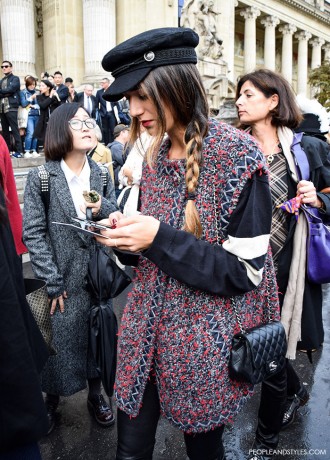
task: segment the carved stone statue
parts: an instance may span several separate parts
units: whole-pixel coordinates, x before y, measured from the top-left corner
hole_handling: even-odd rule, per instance
[[[219,59],[222,55],[222,41],[218,34],[216,18],[219,13],[214,10],[214,0],[188,0],[184,5],[182,10],[181,23],[182,27],[190,27],[198,33],[200,37],[200,44],[198,51],[200,57],[207,56],[215,60]]]

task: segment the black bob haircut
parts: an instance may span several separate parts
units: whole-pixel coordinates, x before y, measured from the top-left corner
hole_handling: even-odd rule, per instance
[[[86,111],[86,115],[90,116],[80,103],[73,102],[68,104],[63,104],[54,110],[49,119],[48,125],[46,130],[44,150],[45,152],[45,156],[48,160],[59,161],[65,157],[66,153],[71,151],[73,148],[73,138],[70,126],[68,122],[76,115],[77,111],[81,108]]]

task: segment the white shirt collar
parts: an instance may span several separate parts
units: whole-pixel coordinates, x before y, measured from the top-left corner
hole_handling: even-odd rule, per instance
[[[89,163],[86,156],[86,160],[85,162],[82,170],[79,176],[78,176],[69,168],[64,159],[62,159],[60,164],[61,168],[64,173],[64,174],[69,185],[72,181],[72,180],[76,178],[82,182],[89,181],[90,177],[90,168]]]

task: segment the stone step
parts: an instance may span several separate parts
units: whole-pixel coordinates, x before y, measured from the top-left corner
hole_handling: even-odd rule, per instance
[[[20,170],[23,169],[29,169],[32,167],[38,166],[45,163],[45,156],[41,156],[37,158],[18,158],[12,157],[12,163],[14,171],[18,169]]]

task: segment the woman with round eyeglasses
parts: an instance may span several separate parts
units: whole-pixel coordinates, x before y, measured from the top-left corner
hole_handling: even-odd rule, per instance
[[[110,403],[106,403],[101,392],[99,376],[88,348],[88,316],[91,303],[90,295],[85,288],[85,279],[88,263],[96,248],[97,244],[92,236],[80,233],[63,226],[53,225],[53,221],[73,224],[72,217],[85,218],[86,206],[92,207],[94,219],[98,220],[106,217],[117,209],[113,184],[109,175],[106,186],[103,183],[102,170],[86,155],[94,146],[94,130],[96,123],[78,103],[62,104],[50,117],[45,139],[45,156],[48,161],[44,166],[49,176],[49,204],[45,206],[37,167],[30,171],[27,179],[24,200],[23,237],[29,251],[32,265],[35,276],[47,282],[54,337],[53,344],[58,353],[50,357],[42,373],[42,388],[46,395],[46,404],[49,421],[49,432],[54,428],[56,411],[60,396],[69,396],[85,388],[88,380],[88,407],[97,422],[104,426],[111,426],[114,422]],[[95,190],[102,197],[95,203],[87,203],[83,197],[84,190]]]

